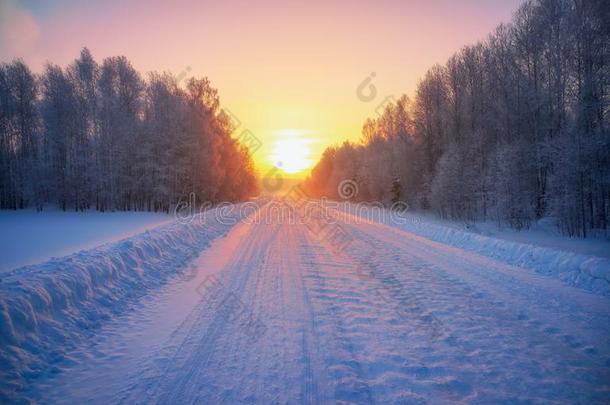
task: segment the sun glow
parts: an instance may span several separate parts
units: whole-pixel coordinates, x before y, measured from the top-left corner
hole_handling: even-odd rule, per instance
[[[311,156],[311,150],[310,145],[314,140],[307,137],[308,131],[295,129],[282,129],[273,132],[276,137],[273,148],[269,158],[272,164],[289,174],[298,174],[310,168],[314,162]]]

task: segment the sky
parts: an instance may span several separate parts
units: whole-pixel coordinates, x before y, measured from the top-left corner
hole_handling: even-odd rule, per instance
[[[522,0],[477,0],[277,1],[201,1],[109,0],[105,1],[69,0],[0,0],[0,61],[7,62],[17,57],[23,58],[34,71],[41,72],[46,61],[66,66],[77,57],[82,46],[88,47],[98,62],[107,56],[125,55],[142,74],[151,71],[169,71],[182,76],[207,76],[219,91],[221,103],[237,120],[236,137],[246,130],[260,141],[261,146],[252,152],[261,175],[276,165],[300,177],[314,164],[327,146],[349,140],[358,140],[363,122],[368,117],[375,117],[380,106],[404,93],[412,97],[418,81],[434,63],[443,63],[463,46],[484,39],[500,23],[508,21]]]

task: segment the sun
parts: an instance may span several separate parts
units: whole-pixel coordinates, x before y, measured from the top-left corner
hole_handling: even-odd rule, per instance
[[[273,132],[278,136],[273,145],[272,151],[270,155],[270,159],[274,166],[278,167],[288,174],[295,174],[300,173],[310,168],[314,161],[311,157],[311,150],[310,145],[313,140],[306,137],[307,131],[294,129],[282,129]]]

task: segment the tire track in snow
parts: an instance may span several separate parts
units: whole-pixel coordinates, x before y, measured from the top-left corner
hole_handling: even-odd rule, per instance
[[[435,243],[400,230],[373,223],[356,224],[340,223],[354,241],[342,252],[312,234],[313,227],[278,219],[269,223],[240,224],[220,243],[213,245],[197,262],[201,273],[186,284],[192,296],[203,276],[215,275],[225,288],[268,327],[264,337],[252,342],[237,320],[217,308],[223,296],[188,301],[172,331],[132,368],[121,390],[106,396],[112,402],[195,403],[335,403],[502,402],[603,402],[609,396],[608,301],[471,253]],[[170,317],[183,289],[178,289],[173,299],[150,307],[138,320],[145,319],[155,326],[155,316]],[[122,358],[108,359],[105,369],[122,369]],[[74,394],[61,397],[66,402],[79,396],[72,390],[57,391]],[[124,324],[126,331],[136,324]],[[269,214],[267,205],[260,212]],[[103,379],[98,386],[105,389]]]
[[[419,267],[425,269],[430,282],[427,306],[437,310],[447,308],[440,312],[451,332],[445,341],[454,348],[455,363],[471,364],[472,360],[456,354],[460,352],[471,353],[478,351],[477,356],[493,368],[493,361],[500,361],[514,349],[526,351],[529,355],[517,355],[515,360],[511,359],[506,363],[513,370],[490,372],[488,381],[472,375],[474,386],[481,386],[485,395],[496,395],[491,391],[505,389],[504,396],[521,395],[525,398],[547,400],[552,397],[540,385],[535,375],[545,375],[547,385],[566,396],[589,392],[589,399],[599,400],[608,394],[609,369],[608,336],[603,330],[608,328],[608,300],[559,283],[553,280],[499,263],[493,260],[436,243],[384,225],[366,223],[360,225],[344,224],[356,238],[357,242],[348,248],[348,254],[361,258],[363,252],[375,249],[380,262],[397,277],[407,280],[414,276],[412,269]],[[521,384],[511,388],[510,379],[526,379],[530,377],[527,390]],[[477,333],[474,337],[465,333],[467,323],[472,324],[471,331]],[[578,340],[598,343],[599,347],[586,346]],[[548,371],[548,363],[555,363],[558,371]],[[428,282],[421,278],[414,286],[419,288]],[[479,347],[472,347],[478,338]],[[475,331],[483,325],[488,329]],[[561,332],[565,326],[570,333]],[[490,385],[492,389],[485,389],[485,384]],[[493,344],[501,346],[494,350]],[[587,370],[584,374],[576,370]]]
[[[411,388],[405,383],[403,388],[405,392],[391,392],[390,387],[399,381],[406,382],[413,369],[424,369],[425,359],[420,355],[402,350],[401,339],[405,328],[413,328],[413,325],[401,325],[397,320],[395,309],[400,303],[394,295],[374,292],[388,289],[378,277],[362,277],[361,270],[362,262],[319,242],[312,235],[310,252],[302,260],[309,268],[308,277],[315,285],[308,287],[314,294],[318,292],[318,307],[316,311],[317,316],[332,326],[332,331],[325,333],[321,338],[330,349],[331,354],[327,358],[327,367],[338,371],[335,375],[335,400],[353,403],[373,403],[418,402],[425,401],[432,391],[437,399],[442,398],[446,401],[454,401],[457,397],[443,386],[420,386]],[[382,350],[364,350],[368,346],[375,348],[376,344],[375,337],[376,332],[383,331],[378,337],[388,346]],[[350,319],[365,319],[354,326],[350,323]],[[428,332],[423,340],[431,340]]]
[[[301,393],[294,392],[292,397],[301,397],[304,402],[320,403],[317,377],[323,375],[323,371],[316,368],[320,362],[316,360],[311,316],[310,307],[303,292],[298,260],[298,231],[277,223],[252,225],[242,244],[243,249],[237,249],[236,254],[217,274],[227,290],[235,294],[267,323],[268,331],[264,338],[252,344],[246,342],[243,335],[221,312],[212,316],[206,315],[206,305],[198,305],[194,313],[200,313],[186,335],[180,335],[179,339],[191,342],[178,351],[169,367],[157,378],[158,388],[148,397],[151,402],[190,402],[196,398],[205,397],[211,402],[240,403],[263,400],[267,403],[284,402],[281,398],[286,398],[286,393],[277,385],[286,374],[296,382],[303,380]],[[296,359],[300,359],[299,367],[290,366],[293,370],[284,374],[277,365],[282,363],[289,364]],[[229,383],[219,375],[232,367],[234,381]],[[301,353],[293,353],[296,349],[301,349]],[[193,336],[200,336],[199,341]]]
[[[243,334],[232,326],[227,314],[219,304],[213,300],[209,303],[204,295],[202,301],[212,305],[202,305],[193,326],[189,332],[189,337],[202,336],[201,340],[197,341],[193,346],[181,351],[176,357],[183,363],[179,368],[180,374],[171,377],[167,371],[161,380],[161,385],[159,390],[162,394],[157,402],[163,403],[180,401],[181,397],[190,398],[198,396],[193,390],[201,388],[196,383],[202,372],[210,365],[211,357],[220,345],[228,346],[224,339],[231,338],[230,344],[242,346]],[[263,237],[262,230],[259,226],[252,226],[252,234],[247,237],[252,243],[248,244],[243,251],[238,251],[238,256],[225,267],[219,276],[226,292],[241,296],[254,270],[261,268],[252,260],[259,257],[260,253],[264,252],[263,245],[269,240]],[[220,308],[209,320],[209,308]],[[173,370],[177,368],[175,364],[169,366]]]

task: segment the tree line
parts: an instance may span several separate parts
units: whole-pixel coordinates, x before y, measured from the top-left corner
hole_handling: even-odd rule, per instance
[[[527,0],[516,12],[510,24],[500,26],[484,41],[461,49],[443,65],[433,66],[419,82],[413,100],[405,96],[388,105],[382,114],[365,122],[360,143],[344,143],[326,150],[307,182],[310,193],[337,199],[337,185],[344,179],[355,181],[359,187],[358,200],[388,202],[399,199],[415,207],[434,210],[443,217],[462,220],[494,220],[520,229],[543,217],[551,217],[566,234],[586,237],[592,230],[608,230],[610,203],[610,134],[608,125],[610,8],[604,0]]]
[[[108,57],[99,65],[85,47],[77,59],[65,69],[48,63],[41,75],[34,74],[22,60],[0,64],[0,209],[35,207],[41,210],[48,202],[66,210],[139,210],[168,211],[180,200],[186,201],[192,192],[200,202],[237,201],[248,197],[258,192],[253,164],[248,149],[231,138],[232,126],[229,116],[221,110],[217,90],[213,88],[207,78],[183,80],[169,73],[151,73],[144,80],[125,57]]]

